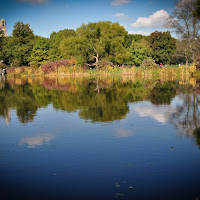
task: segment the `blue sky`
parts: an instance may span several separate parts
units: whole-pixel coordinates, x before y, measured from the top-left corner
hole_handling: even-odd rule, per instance
[[[67,29],[75,29],[83,23],[103,21],[107,21],[118,22],[123,25],[129,33],[137,33],[148,34],[156,30],[163,31],[167,30],[162,27],[165,20],[172,12],[175,4],[175,0],[168,0],[166,1],[158,0],[91,0],[0,0],[0,18],[4,18],[6,21],[8,35],[11,35],[15,23],[19,21],[30,24],[31,30],[32,28],[35,34],[45,37],[49,37],[52,32]]]

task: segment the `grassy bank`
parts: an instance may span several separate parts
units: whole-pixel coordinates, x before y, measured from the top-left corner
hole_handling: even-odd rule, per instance
[[[80,66],[73,65],[71,66],[61,66],[53,68],[46,68],[42,67],[36,68],[26,67],[8,68],[8,76],[15,76],[15,75],[32,77],[33,76],[40,76],[55,77],[60,76],[58,77],[65,76],[93,76],[104,75],[108,76],[113,75],[128,75],[145,78],[151,78],[155,77],[163,79],[173,78],[186,79],[189,77],[200,77],[200,73],[199,70],[196,70],[196,67],[192,65],[193,66],[183,66],[185,65],[180,66],[172,65],[174,66],[169,66],[162,68],[158,67],[150,68],[152,67],[145,68],[147,67],[134,67],[136,66],[129,67],[125,67],[107,66],[99,70],[86,67],[85,68]]]

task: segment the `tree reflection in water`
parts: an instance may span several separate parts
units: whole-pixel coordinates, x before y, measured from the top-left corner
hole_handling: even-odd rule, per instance
[[[177,81],[144,80],[131,77],[109,77],[105,78],[101,77],[97,78],[92,77],[88,78],[68,78],[48,78],[22,79],[16,78],[0,79],[0,116],[4,117],[5,121],[9,122],[11,109],[15,109],[19,120],[22,123],[27,123],[33,121],[38,109],[38,108],[45,107],[49,104],[52,104],[55,109],[59,109],[68,112],[73,112],[78,111],[80,118],[94,122],[110,122],[114,120],[120,120],[126,117],[126,116],[129,111],[129,103],[143,101],[149,101],[156,106],[161,105],[170,105],[173,98],[177,95],[179,99],[178,104],[172,113],[170,113],[170,121],[179,131],[179,135],[192,137],[196,139],[196,143],[200,145],[200,130],[200,117],[199,113],[200,97],[198,94],[199,90],[199,84],[190,83],[190,82],[183,84]]]
[[[200,95],[197,94],[196,91],[190,90],[189,89],[188,93],[179,95],[179,103],[176,107],[176,112],[171,115],[171,121],[174,126],[179,130],[178,135],[182,136],[191,137],[195,137],[197,145],[200,145],[199,141],[200,137],[199,131],[200,129],[200,114],[199,110],[200,102]]]

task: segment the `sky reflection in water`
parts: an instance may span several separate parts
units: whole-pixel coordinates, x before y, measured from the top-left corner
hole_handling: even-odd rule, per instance
[[[14,194],[15,199],[121,199],[194,199],[200,197],[200,177],[199,173],[200,161],[200,138],[199,129],[200,125],[199,108],[199,84],[196,80],[196,85],[180,84],[176,81],[144,80],[126,79],[113,77],[104,79],[66,79],[61,80],[49,79],[16,79],[0,80],[0,87],[0,173],[1,199],[10,199]]]

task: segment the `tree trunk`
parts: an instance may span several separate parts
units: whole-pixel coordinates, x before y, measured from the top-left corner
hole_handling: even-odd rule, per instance
[[[186,66],[188,66],[188,61],[189,63],[188,59],[187,50],[185,48],[185,54],[186,62]]]
[[[99,59],[99,55],[98,52],[96,56],[93,57],[96,59],[96,63],[98,63]]]
[[[98,68],[99,56],[98,52],[96,56],[93,57],[96,59],[95,66],[96,64],[96,68]]]
[[[186,55],[186,66],[188,66],[188,57]]]

